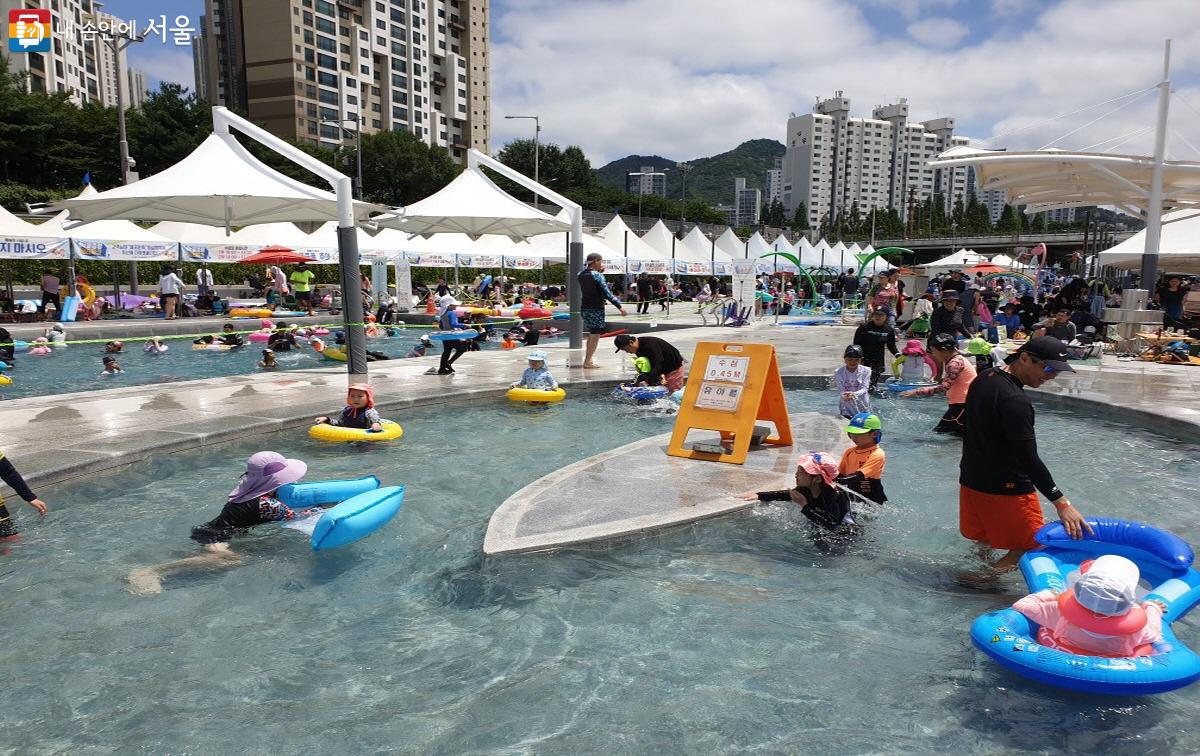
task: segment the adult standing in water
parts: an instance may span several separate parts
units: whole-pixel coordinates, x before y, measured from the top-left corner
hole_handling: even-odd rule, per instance
[[[665,385],[671,393],[683,388],[686,378],[684,369],[685,361],[680,352],[668,342],[660,338],[648,336],[634,336],[624,334],[616,336],[614,342],[617,352],[625,351],[637,357],[645,358],[649,363],[649,369],[639,373],[634,382],[652,386]]]
[[[605,318],[605,306],[606,300],[619,310],[622,316],[626,315],[621,302],[613,295],[602,274],[604,265],[602,255],[598,253],[591,253],[586,258],[584,270],[577,275],[581,291],[581,304],[580,315],[588,332],[584,363],[582,367],[591,369],[598,367],[593,360],[601,335],[607,332],[607,326]]]
[[[986,369],[975,379],[967,395],[960,474],[960,533],[986,548],[1006,550],[1006,554],[985,571],[964,576],[969,583],[986,583],[998,574],[1015,568],[1024,552],[1038,547],[1033,535],[1045,523],[1037,493],[1041,492],[1055,507],[1070,537],[1077,539],[1093,530],[1062,492],[1038,454],[1034,424],[1034,408],[1023,388],[1037,388],[1063,372],[1072,372],[1063,343],[1055,338],[1036,336],[1007,358],[1005,367]]]

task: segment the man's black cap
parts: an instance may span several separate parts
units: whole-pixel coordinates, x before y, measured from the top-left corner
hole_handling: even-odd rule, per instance
[[[1026,353],[1040,360],[1050,367],[1060,372],[1075,372],[1068,362],[1068,356],[1065,343],[1060,339],[1050,336],[1041,336],[1030,339],[1015,352],[1008,361],[1014,361],[1019,354]]]

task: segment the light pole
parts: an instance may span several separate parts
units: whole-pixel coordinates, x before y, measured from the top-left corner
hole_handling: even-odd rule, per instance
[[[121,184],[129,184],[129,171],[136,163],[130,158],[127,139],[123,88],[126,84],[124,70],[122,64],[121,53],[134,42],[141,42],[146,38],[146,31],[137,36],[117,34],[114,30],[117,24],[109,24],[110,29],[100,30],[101,24],[95,22],[99,21],[96,11],[85,18],[97,28],[96,35],[112,49],[116,71],[116,86],[117,116],[119,136],[119,152]],[[135,260],[128,262],[130,293],[136,295],[138,291],[137,264]],[[98,11],[105,4],[100,2],[92,2],[93,10]],[[118,302],[118,310],[120,301],[119,296],[115,295]]]
[[[642,197],[645,193],[643,184],[639,179],[638,186],[638,231],[641,232],[642,228]],[[634,172],[627,173],[627,176],[636,176],[640,178],[646,176],[654,177],[655,176],[663,176],[665,181],[665,173],[667,169],[662,170],[664,171]],[[681,231],[682,229],[682,219],[681,221]]]
[[[539,165],[540,141],[540,117],[536,115],[530,116],[511,116],[505,116],[505,120],[533,120],[535,124],[534,147],[535,147],[534,158],[534,180],[535,184],[540,184]],[[534,194],[534,207],[537,207],[539,195],[535,189]]]
[[[680,173],[682,186],[681,191],[680,209],[681,213],[680,218],[680,230],[682,231],[683,224],[685,219],[686,189],[686,177],[691,168],[690,164],[683,162],[679,162],[676,166]]]
[[[356,190],[355,195],[356,199],[361,200],[363,191],[361,137],[361,124],[355,121],[356,149],[356,173],[355,186]],[[340,130],[346,131],[345,123],[356,119],[344,119],[339,121],[327,120],[320,121],[320,125],[333,125],[338,126]]]

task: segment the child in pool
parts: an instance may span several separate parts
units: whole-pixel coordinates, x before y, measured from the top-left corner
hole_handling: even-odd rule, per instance
[[[308,469],[303,461],[285,458],[276,452],[265,451],[254,454],[247,462],[246,470],[238,484],[229,494],[219,515],[205,524],[192,529],[191,538],[204,546],[204,554],[134,571],[127,577],[129,591],[140,596],[162,592],[162,577],[173,573],[201,568],[232,567],[242,560],[228,546],[232,537],[257,525],[303,518],[315,510],[292,510],[276,498],[276,492],[281,486],[299,481]]]
[[[44,334],[51,344],[56,347],[66,347],[66,343],[67,335],[62,325],[58,323],[54,323]]]
[[[404,358],[416,358],[425,356],[426,353],[431,344],[431,341],[428,336],[423,335],[420,339],[417,344],[404,355]]]
[[[850,509],[849,495],[835,485],[838,469],[832,455],[826,452],[812,452],[800,456],[795,473],[795,488],[777,491],[748,492],[737,496],[745,501],[791,501],[800,506],[802,514],[816,524],[828,530],[839,531],[854,525]]]
[[[159,337],[153,337],[144,344],[143,350],[145,353],[158,354],[167,352],[169,348]]]
[[[262,358],[257,364],[258,367],[265,370],[276,370],[278,367],[274,351],[270,349],[262,349]]]
[[[102,358],[103,370],[99,377],[108,377],[118,375],[124,372],[115,358],[111,356],[106,356]]]
[[[18,495],[43,516],[47,510],[46,504],[35,495],[9,460],[0,451],[0,479]],[[19,529],[12,519],[2,497],[0,497],[0,541],[14,541],[19,539]]]
[[[374,404],[374,388],[367,383],[355,383],[348,386],[347,403],[339,415],[333,416],[323,416],[315,418],[315,424],[328,424],[341,427],[361,429],[368,429],[374,432],[382,431],[382,419]]]
[[[503,334],[501,341],[501,349],[508,350],[515,349],[518,345],[512,333],[508,331],[508,333]]]
[[[870,410],[870,401],[869,396],[872,372],[870,367],[863,365],[863,351],[860,345],[852,344],[845,348],[843,357],[844,365],[835,371],[834,381],[839,394],[839,412],[845,418],[849,419],[857,413]]]
[[[1136,603],[1136,590],[1140,576],[1138,566],[1127,558],[1115,555],[1104,555],[1081,565],[1079,579],[1060,595],[1048,590],[1028,595],[1015,603],[1012,608],[1039,625],[1037,640],[1043,645],[1075,654],[1121,658],[1146,655],[1152,652],[1150,645],[1162,639],[1162,617],[1167,607],[1159,601]]]
[[[545,365],[547,354],[540,349],[529,353],[528,360],[529,366],[523,371],[520,381],[511,384],[511,388],[522,388],[538,390],[553,391],[558,390],[558,384]]]
[[[929,383],[936,372],[936,366],[928,355],[921,341],[916,339],[910,339],[906,343],[899,356],[893,362],[893,371],[902,382],[909,383]]]
[[[123,350],[123,342],[116,340],[114,341],[110,341],[105,344],[104,351],[110,354],[121,353]]]
[[[881,421],[875,414],[857,413],[850,421],[846,430],[853,444],[844,452],[838,465],[838,482],[870,501],[881,504],[887,501],[881,480],[885,468],[886,456],[879,444],[882,437]]]
[[[222,328],[222,334],[216,341],[221,344],[233,347],[239,347],[244,345],[245,341],[242,335],[236,333],[233,323],[225,323]]]

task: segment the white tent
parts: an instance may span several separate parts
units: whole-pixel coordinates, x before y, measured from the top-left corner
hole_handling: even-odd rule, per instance
[[[612,219],[597,235],[610,251],[604,253],[607,261],[615,257],[624,259],[627,255],[630,262],[629,269],[632,273],[643,272],[661,274],[669,273],[670,261],[670,253],[664,254],[648,244],[631,229],[619,215],[615,215]],[[585,251],[587,243],[585,239]]]
[[[998,266],[1016,269],[1021,266],[1012,258],[1006,255],[1000,254],[992,257],[990,262]]]
[[[723,251],[733,259],[745,259],[747,252],[746,244],[735,234],[732,228],[727,226],[724,232],[717,239],[716,244],[718,251]]]
[[[747,243],[748,254],[749,258],[757,261],[757,271],[762,272],[773,272],[780,269],[776,266],[786,263],[783,259],[773,256],[774,251],[759,231],[755,231],[751,236]],[[772,255],[764,258],[763,255]]]
[[[305,249],[326,249],[334,251],[332,262],[337,262],[336,251],[338,247],[337,228],[337,221],[329,221],[319,227],[305,238]],[[360,227],[355,228],[360,259],[394,256],[385,249],[380,248],[373,237]]]
[[[1200,274],[1200,215],[1193,211],[1178,211],[1164,215],[1158,267],[1161,271]],[[1099,253],[1099,264],[1124,269],[1140,270],[1146,232],[1144,228],[1118,245]]]
[[[515,241],[539,234],[568,231],[570,224],[538,210],[507,194],[477,168],[468,168],[441,190],[428,197],[396,211],[397,215],[377,218],[379,225],[415,234],[428,235],[436,233],[462,233],[474,238],[488,234],[496,234],[510,237]]]
[[[660,219],[642,236],[642,240],[658,253],[668,259],[673,259],[673,252],[678,253],[678,243],[673,234]]]
[[[0,207],[0,259],[66,259],[69,255],[69,242],[59,231],[48,235],[41,231],[40,226],[24,221]]]
[[[55,204],[70,211],[71,222],[129,219],[171,220],[227,227],[261,223],[296,220],[324,221],[337,219],[336,197],[333,193],[317,189],[283,175],[257,160],[229,133],[214,132],[189,155],[171,167],[133,183],[117,187],[101,193],[90,193]],[[354,215],[359,221],[384,208],[357,201],[354,205]],[[78,230],[92,238],[121,238],[84,227]]]
[[[39,226],[25,221],[19,218],[2,207],[0,207],[0,236],[15,236],[38,235]]]
[[[177,242],[147,230],[127,220],[101,220],[77,226],[73,221],[75,210],[62,212],[35,228],[43,235],[71,238],[76,258],[100,260],[153,261],[177,261],[179,254],[179,246]],[[88,184],[76,199],[63,202],[87,201],[104,196]]]
[[[859,277],[866,275],[869,276],[889,269],[893,266],[882,257],[874,257],[865,267],[857,264]],[[868,246],[861,251],[864,256],[873,255],[876,251],[872,245],[868,244]],[[847,265],[848,267],[852,264],[848,259]],[[856,259],[853,263],[857,263]]]
[[[802,264],[807,268],[821,267],[822,263],[819,255],[807,237],[801,237],[797,244],[798,250],[798,256]],[[824,262],[828,265],[828,260]]]
[[[964,248],[955,253],[921,266],[927,274],[934,273],[942,273],[954,269],[963,269],[987,260],[984,257],[973,251]]]
[[[798,249],[784,236],[780,234],[770,243],[771,252],[786,254],[799,258]],[[787,258],[776,256],[769,258],[765,258],[761,261],[769,266],[771,270],[794,273],[798,272],[798,267]]]

